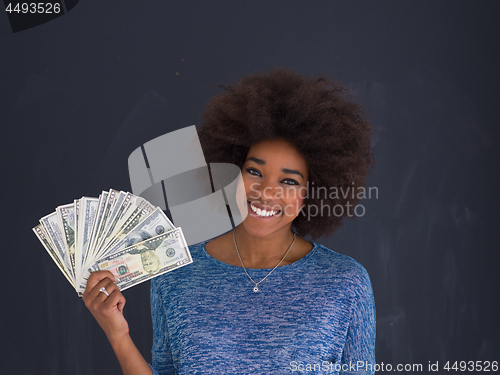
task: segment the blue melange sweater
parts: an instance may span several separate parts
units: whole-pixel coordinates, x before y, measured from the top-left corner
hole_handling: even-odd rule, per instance
[[[335,252],[319,244],[313,243],[314,247],[305,257],[293,263],[279,267],[259,286],[260,292],[253,292],[253,285],[242,268],[224,263],[210,256],[205,250],[206,241],[190,247],[193,263],[155,278],[151,282],[151,305],[154,335],[152,351],[154,375],[175,374],[350,374],[374,374],[375,312],[372,288],[368,274],[361,264],[349,257]],[[253,280],[259,281],[270,272],[270,269],[247,269]]]

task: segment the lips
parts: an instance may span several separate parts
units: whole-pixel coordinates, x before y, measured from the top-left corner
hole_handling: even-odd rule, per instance
[[[282,210],[276,209],[274,209],[270,206],[265,206],[258,204],[260,203],[252,202],[248,202],[250,208],[258,217],[263,218],[268,218],[280,215],[281,211]]]

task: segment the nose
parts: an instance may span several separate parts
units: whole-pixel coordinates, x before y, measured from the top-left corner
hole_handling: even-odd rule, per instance
[[[265,180],[260,183],[257,190],[259,193],[257,194],[259,199],[264,203],[271,202],[276,199],[277,191],[277,184],[274,183],[268,180]]]

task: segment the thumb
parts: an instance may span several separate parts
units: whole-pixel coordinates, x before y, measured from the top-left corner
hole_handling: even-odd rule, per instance
[[[118,310],[123,313],[123,310],[126,302],[125,298],[118,300],[117,306]]]

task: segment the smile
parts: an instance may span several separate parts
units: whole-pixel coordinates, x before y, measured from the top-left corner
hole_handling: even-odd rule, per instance
[[[281,210],[275,210],[269,209],[265,210],[255,206],[254,205],[253,203],[249,202],[250,206],[250,207],[254,213],[261,217],[270,217],[279,215],[281,212]]]

